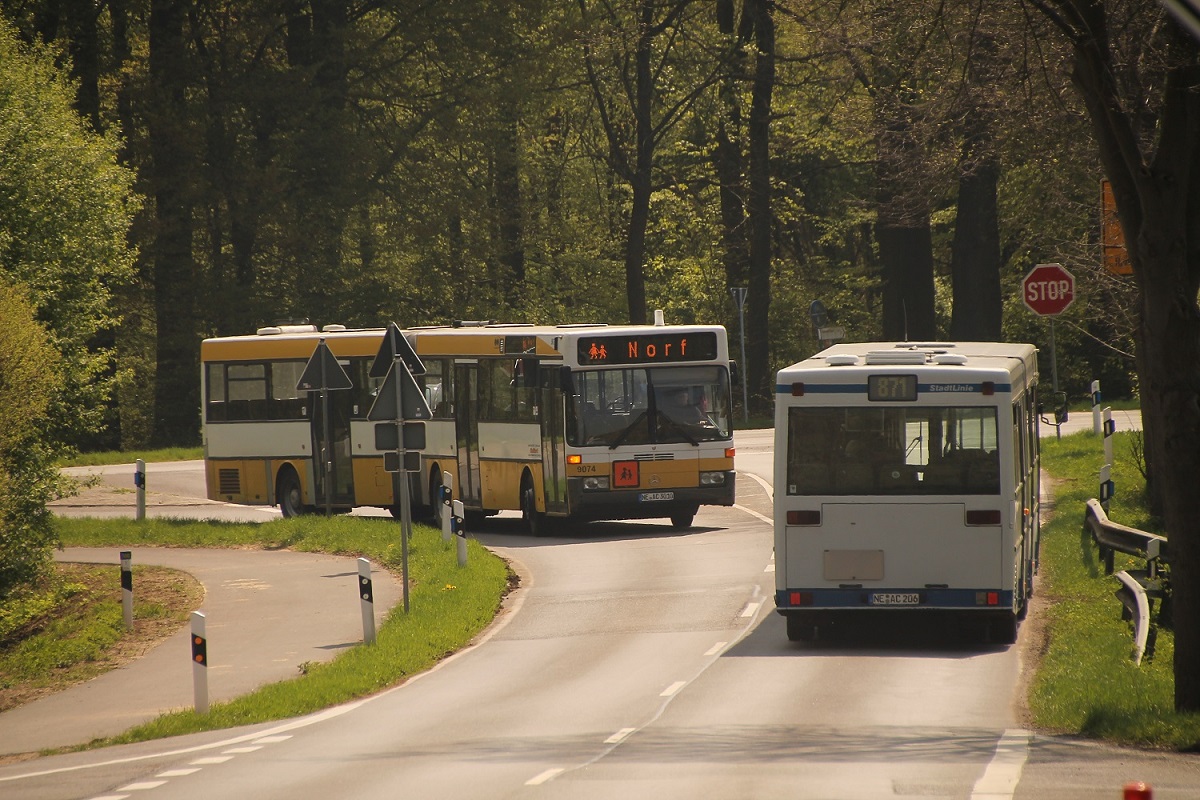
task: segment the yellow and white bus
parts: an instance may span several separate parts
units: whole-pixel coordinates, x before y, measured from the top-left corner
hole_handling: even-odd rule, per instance
[[[444,474],[449,474],[454,497],[474,516],[519,509],[530,532],[538,535],[554,519],[610,520],[664,517],[680,528],[689,527],[700,504],[733,505],[735,497],[730,362],[725,328],[713,325],[642,325],[636,326],[465,324],[406,330],[405,336],[427,371],[419,378],[432,410],[415,497],[428,498],[434,509]]]
[[[393,507],[392,475],[384,470],[383,455],[374,448],[374,424],[366,419],[380,381],[367,375],[382,343],[385,328],[351,329],[332,324],[321,330],[310,324],[261,327],[255,334],[205,339],[201,344],[202,424],[208,498],[252,505],[278,505],[286,517],[327,506],[340,511],[362,506]],[[297,389],[309,360],[323,341],[349,379],[350,387],[322,393]]]
[[[786,620],[790,640],[811,640],[823,630],[855,617],[878,619],[900,614],[933,614],[982,624],[993,641],[1012,643],[1032,590],[1039,548],[1039,469],[1036,349],[1030,344],[964,343],[841,343],[778,372],[776,381],[775,482],[776,609]]]
[[[676,527],[689,527],[700,504],[734,504],[734,452],[732,440],[731,371],[725,328],[718,326],[493,325],[463,324],[406,330],[404,336],[427,368],[417,379],[432,410],[418,472],[409,476],[414,504],[436,515],[444,474],[451,475],[451,493],[475,517],[506,510],[521,511],[531,532],[541,533],[547,520],[558,518],[595,519],[669,518]],[[203,434],[209,499],[248,504],[279,505],[285,517],[329,507],[340,511],[369,505],[398,511],[382,452],[375,448],[374,423],[366,418],[382,381],[367,374],[384,338],[385,328],[352,330],[303,324],[266,327],[251,335],[213,338],[202,342]],[[319,393],[296,389],[306,366],[322,342],[349,377],[350,388]]]

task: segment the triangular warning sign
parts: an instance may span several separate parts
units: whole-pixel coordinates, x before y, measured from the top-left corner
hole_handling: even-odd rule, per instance
[[[426,398],[403,360],[399,360],[388,373],[377,393],[376,398],[368,414],[368,421],[416,420],[427,420],[433,417]],[[400,380],[400,408],[397,407],[397,380]]]
[[[381,346],[370,367],[368,375],[375,378],[384,377],[391,368],[397,355],[403,360],[412,375],[425,375],[425,369],[423,364],[404,336],[396,322],[391,322],[386,330]]]
[[[297,391],[343,390],[352,388],[353,383],[327,345],[324,339],[321,339],[317,346],[296,386]]]

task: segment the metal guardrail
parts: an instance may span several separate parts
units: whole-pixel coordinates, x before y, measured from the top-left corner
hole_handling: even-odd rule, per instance
[[[1146,569],[1124,570],[1115,574],[1122,586],[1115,592],[1123,605],[1122,617],[1134,622],[1134,639],[1133,660],[1140,665],[1143,656],[1152,658],[1156,636],[1155,622],[1152,618],[1154,601],[1159,600],[1158,624],[1170,624],[1169,545],[1165,537],[1112,522],[1098,500],[1088,499],[1085,514],[1085,523],[1098,547],[1105,564],[1106,574],[1114,574],[1114,553],[1119,552],[1146,559]]]

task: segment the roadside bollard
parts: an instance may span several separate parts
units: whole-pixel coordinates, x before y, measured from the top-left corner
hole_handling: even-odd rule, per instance
[[[1093,424],[1093,434],[1099,436],[1102,432],[1101,408],[1102,396],[1100,389],[1100,383],[1097,379],[1091,382],[1091,393]]]
[[[442,484],[439,488],[440,498],[442,505],[441,513],[442,537],[443,542],[450,542],[452,535],[452,518],[453,512],[451,504],[452,498],[452,492],[450,486],[451,480],[451,476],[449,472],[443,472],[443,477]]]
[[[452,502],[453,514],[453,530],[457,538],[457,556],[458,566],[463,568],[467,563],[467,548],[465,524],[465,513],[462,501],[456,500]]]
[[[133,588],[131,563],[132,551],[121,551],[120,555],[121,567],[121,582],[123,603],[124,623],[127,630],[133,630]]]
[[[365,558],[360,557],[358,561],[359,593],[364,635],[364,643],[369,644],[374,644],[376,640],[376,633],[373,600],[373,593],[370,562]]]
[[[209,709],[207,671],[208,664],[205,626],[206,618],[204,612],[196,611],[191,614],[191,649],[194,687],[194,701],[195,711],[199,714],[207,714]]]
[[[146,504],[146,480],[145,463],[143,459],[136,459],[134,481],[136,489],[136,506],[135,519],[140,521],[145,519]]]

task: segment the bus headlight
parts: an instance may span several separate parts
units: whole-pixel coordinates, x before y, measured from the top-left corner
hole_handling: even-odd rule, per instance
[[[699,475],[699,482],[701,486],[720,486],[726,484],[726,473],[723,471],[714,471],[712,472],[701,472]]]
[[[596,491],[609,489],[609,476],[599,476],[595,477],[588,477],[583,480],[583,489],[586,491]]]

